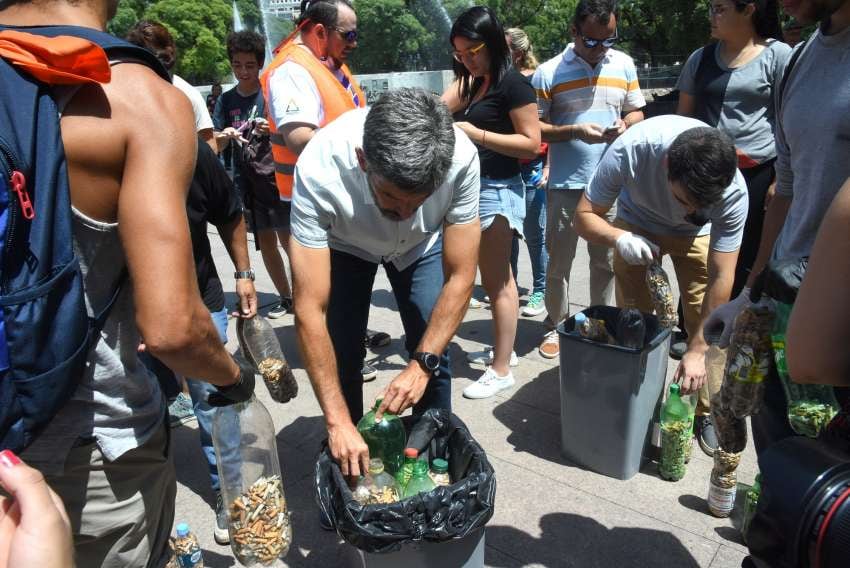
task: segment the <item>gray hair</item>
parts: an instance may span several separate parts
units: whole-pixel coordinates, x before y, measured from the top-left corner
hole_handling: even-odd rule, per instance
[[[438,97],[419,88],[403,88],[390,91],[382,95],[369,111],[364,126],[363,150],[369,171],[379,175],[402,190],[412,193],[432,193],[444,182],[453,158],[455,142],[452,118],[447,107]]]

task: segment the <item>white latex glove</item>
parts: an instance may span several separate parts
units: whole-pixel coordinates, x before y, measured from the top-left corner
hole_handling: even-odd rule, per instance
[[[745,287],[737,297],[733,300],[716,308],[708,317],[705,322],[703,328],[704,336],[709,343],[715,343],[722,349],[726,349],[729,345],[734,325],[735,318],[744,308],[750,304],[750,287]]]
[[[616,249],[620,256],[630,265],[648,265],[652,263],[660,252],[659,247],[642,236],[636,235],[630,232],[626,232],[619,237],[616,241]]]

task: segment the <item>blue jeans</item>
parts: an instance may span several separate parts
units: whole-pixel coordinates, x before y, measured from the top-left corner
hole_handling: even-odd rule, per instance
[[[366,331],[374,279],[378,265],[341,251],[331,250],[331,288],[327,314],[327,326],[334,348],[341,387],[354,424],[363,416],[363,383],[361,371],[366,353],[363,337]],[[415,352],[426,330],[432,311],[443,288],[442,243],[440,239],[429,252],[402,271],[397,270],[392,263],[383,263],[399,309],[406,338],[405,347],[410,357]],[[431,408],[451,408],[451,374],[448,349],[442,355],[438,375],[431,377],[422,399],[413,407],[414,414],[420,414]]]
[[[212,489],[217,492],[220,488],[219,475],[212,438],[212,422],[215,409],[206,402],[208,395],[216,390],[215,386],[202,380],[188,378],[186,379],[193,405],[193,409],[198,422],[200,440],[203,452],[207,460],[211,482]],[[228,318],[227,309],[225,308],[220,311],[211,313],[212,319],[223,343],[227,343],[227,330]],[[233,449],[238,461],[238,442]]]
[[[542,170],[544,159],[540,157],[529,163],[524,165],[521,172],[525,188],[526,215],[523,224],[524,237],[529,253],[532,271],[532,293],[545,293],[546,285],[546,274],[549,258],[546,250],[544,237],[546,224],[546,194],[545,187],[538,187],[530,181]],[[514,279],[517,279],[518,269],[519,239],[515,236],[512,242],[511,263]]]

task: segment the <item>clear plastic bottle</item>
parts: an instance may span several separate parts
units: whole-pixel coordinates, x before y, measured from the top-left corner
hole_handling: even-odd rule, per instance
[[[391,475],[395,475],[402,466],[407,437],[404,426],[398,416],[385,412],[381,421],[376,422],[375,417],[382,400],[379,398],[370,412],[364,415],[357,425],[358,430],[366,443],[369,447],[370,457],[376,457],[381,459],[386,469]]]
[[[260,315],[249,319],[239,318],[237,322],[237,335],[242,352],[246,359],[256,368],[258,373],[262,376],[273,400],[280,403],[285,403],[297,396],[298,386],[291,369],[287,362],[274,330],[270,323]]]
[[[755,514],[761,490],[761,474],[757,474],[753,486],[748,490],[746,494],[745,509],[743,517],[742,532],[745,541],[746,543],[750,525]]]
[[[773,350],[777,371],[783,386],[787,401],[789,426],[798,434],[816,439],[841,409],[832,386],[825,385],[806,385],[793,382],[788,372],[785,351],[785,338],[792,305],[776,301],[776,316],[771,336]]]
[[[418,451],[414,448],[405,448],[403,453],[404,457],[403,466],[398,471],[395,476],[399,487],[402,492],[403,493],[413,474],[414,467],[418,460]]]
[[[605,321],[599,319],[591,318],[582,312],[578,312],[574,317],[575,329],[581,336],[596,342],[608,344],[616,344],[608,332],[606,328]]]
[[[673,329],[678,323],[678,316],[677,307],[673,297],[672,289],[670,285],[669,278],[667,274],[659,263],[655,262],[647,266],[646,277],[646,281],[652,304],[660,325],[665,328]]]
[[[692,423],[690,419],[691,415],[689,406],[682,401],[679,395],[680,386],[675,383],[670,385],[668,398],[662,409],[661,426],[661,459],[659,463],[659,472],[662,478],[676,482],[684,477],[686,469],[685,462],[687,446],[691,441],[691,433]]]
[[[435,484],[429,476],[429,470],[428,465],[425,461],[417,460],[413,469],[413,474],[410,480],[407,484],[404,490],[404,498],[413,496],[423,492],[428,492],[435,488]]]
[[[448,471],[448,463],[445,459],[437,458],[432,461],[429,475],[436,486],[447,486],[451,485],[451,480]]]
[[[176,537],[173,542],[176,563],[179,568],[203,568],[204,566],[202,550],[196,537],[190,530],[186,523],[181,523],[176,526]]]
[[[728,351],[721,394],[725,405],[735,417],[742,419],[757,412],[761,406],[765,384],[773,357],[771,336],[775,315],[774,302],[765,296],[758,303],[747,307],[736,317]]]
[[[736,471],[741,459],[741,453],[729,453],[720,448],[716,448],[714,456],[714,466],[711,473],[707,503],[709,510],[714,516],[722,518],[729,517],[734,508],[737,490],[737,475]]]
[[[354,498],[363,505],[384,504],[392,503],[398,501],[401,495],[398,485],[395,479],[385,471],[385,466],[380,458],[371,458],[368,473],[360,478],[357,488],[353,492]]]
[[[262,403],[253,395],[249,401],[217,409],[213,419],[213,439],[219,471],[220,481],[232,552],[245,567],[257,564],[269,566],[287,554],[292,540],[290,514],[285,497],[276,445],[275,430],[270,414]]]

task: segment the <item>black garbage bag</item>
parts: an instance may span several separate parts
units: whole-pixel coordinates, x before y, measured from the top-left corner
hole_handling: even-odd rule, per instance
[[[369,553],[385,553],[399,550],[404,543],[424,540],[437,542],[463,538],[473,531],[483,528],[492,516],[495,508],[496,479],[494,470],[481,446],[474,440],[465,424],[447,410],[431,409],[418,418],[404,416],[403,421],[409,434],[407,447],[415,447],[429,459],[440,458],[447,459],[453,484],[391,504],[379,505],[362,505],[355,500],[348,485],[325,442],[315,467],[316,501],[343,539],[359,549]]]

